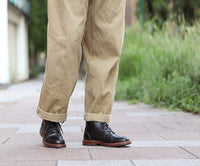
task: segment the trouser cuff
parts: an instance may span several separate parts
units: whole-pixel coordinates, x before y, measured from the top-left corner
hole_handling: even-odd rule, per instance
[[[84,120],[87,121],[93,121],[106,122],[110,122],[110,119],[111,115],[102,115],[90,113],[85,113],[84,116]]]
[[[51,121],[54,122],[62,122],[66,120],[67,116],[67,114],[55,114],[46,112],[39,107],[37,109],[37,113],[39,117],[45,120]]]

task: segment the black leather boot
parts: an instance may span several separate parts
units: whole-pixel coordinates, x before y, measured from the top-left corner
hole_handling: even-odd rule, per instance
[[[60,123],[48,121],[47,120],[43,120],[41,126],[40,130],[40,134],[43,138],[43,144],[48,147],[57,148],[61,148],[66,147],[66,145],[61,133],[62,129]]]
[[[105,122],[87,121],[86,124],[84,135],[83,145],[87,145],[92,146],[98,145],[114,147],[119,147],[124,146],[130,144],[131,144],[131,142],[128,138],[124,137],[117,136],[111,129],[106,122]]]

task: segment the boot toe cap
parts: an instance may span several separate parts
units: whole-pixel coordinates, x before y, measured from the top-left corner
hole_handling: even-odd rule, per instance
[[[45,142],[47,142],[51,144],[65,144],[65,142],[62,138],[56,137],[46,137],[45,140]]]

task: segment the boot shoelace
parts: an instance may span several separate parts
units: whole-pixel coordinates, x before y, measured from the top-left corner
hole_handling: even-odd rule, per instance
[[[107,128],[111,133],[115,134],[110,127],[106,122],[103,122],[103,128]]]
[[[50,130],[54,132],[52,133],[58,133],[58,130],[60,134],[60,130],[63,134],[64,132],[63,131],[60,123],[54,122],[55,123],[51,123],[48,127],[47,130],[51,129]]]

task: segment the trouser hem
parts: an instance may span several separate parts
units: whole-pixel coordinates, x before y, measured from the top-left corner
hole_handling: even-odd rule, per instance
[[[90,113],[85,113],[84,116],[84,120],[87,121],[93,121],[106,122],[110,122],[111,115],[102,115]]]
[[[37,111],[38,116],[42,119],[54,122],[62,122],[66,120],[67,116],[67,114],[55,114],[46,112],[43,110],[38,106]]]

